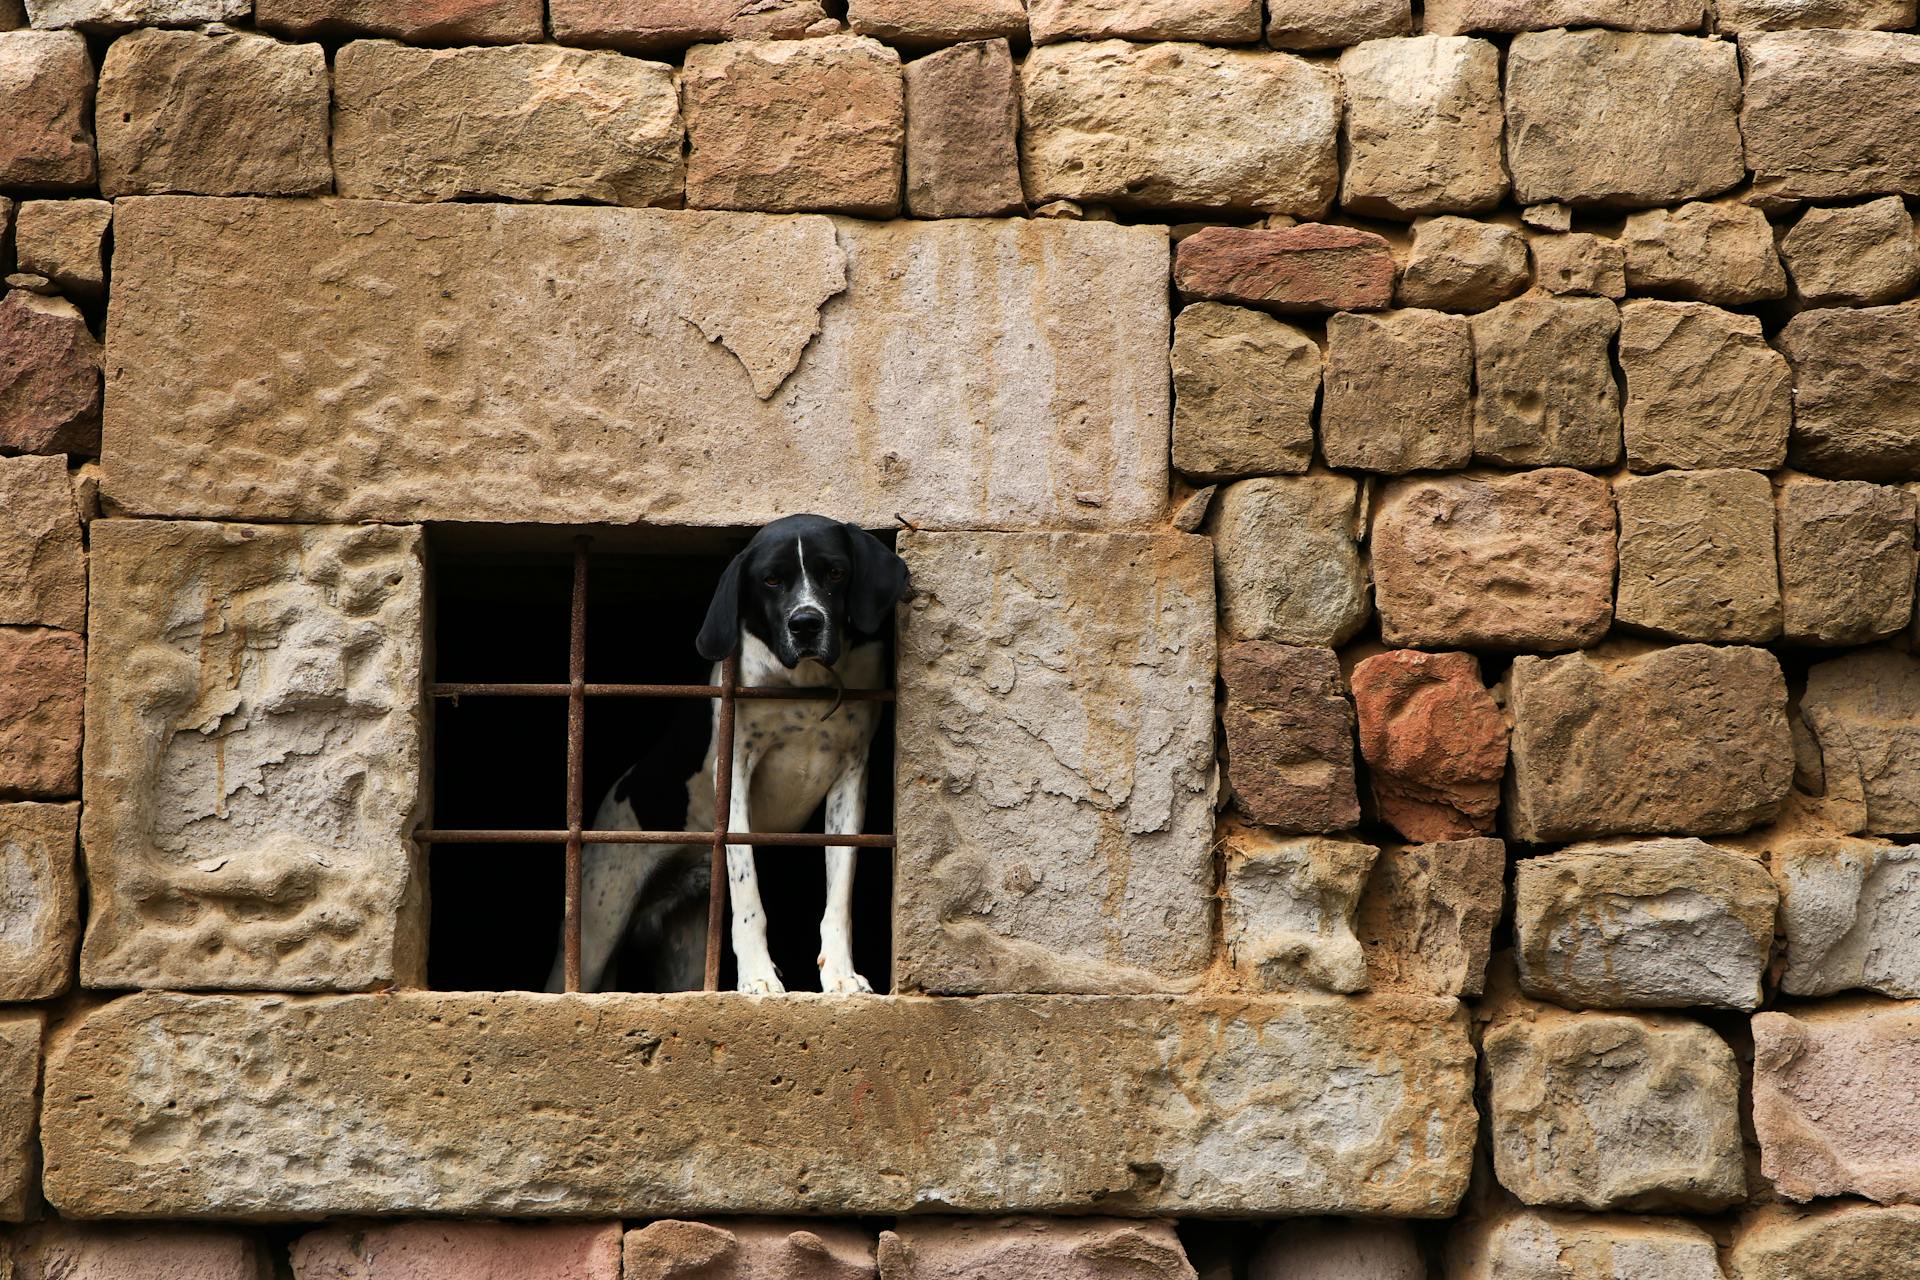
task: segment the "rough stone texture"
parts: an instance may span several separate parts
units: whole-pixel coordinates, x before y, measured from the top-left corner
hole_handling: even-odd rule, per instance
[[[1250,475],[1305,471],[1311,462],[1314,444],[1314,409],[1321,385],[1321,351],[1312,338],[1290,325],[1256,311],[1213,303],[1198,303],[1183,309],[1175,321],[1171,356],[1173,392],[1172,462],[1175,469],[1198,480],[1224,480]]]
[[[420,531],[395,527],[251,526],[112,520],[92,524],[92,662],[87,691],[87,804],[82,825],[91,907],[82,957],[82,981],[90,985],[344,990],[417,978],[424,944],[420,881],[410,840],[419,800],[423,564]]]
[[[376,35],[421,44],[511,44],[539,42],[544,35],[544,10],[541,0],[252,0],[255,23],[263,29],[302,39],[320,35]]]
[[[1781,890],[1781,922],[1786,941],[1785,968],[1780,987],[1789,994],[1814,997],[1862,987],[1898,998],[1920,998],[1920,846],[1889,846],[1886,842],[1820,837],[1787,841],[1772,851],[1772,868]]]
[[[1633,469],[1743,467],[1769,471],[1784,464],[1793,416],[1793,373],[1785,358],[1767,343],[1760,320],[1698,303],[1634,300],[1622,306],[1618,356],[1626,380],[1623,429],[1628,465]]]
[[[1530,280],[1526,239],[1512,228],[1458,217],[1443,216],[1415,221],[1413,243],[1396,289],[1396,299],[1401,306],[1430,308],[1447,311],[1477,311],[1492,307],[1525,290]]]
[[[1521,988],[1530,995],[1571,1007],[1720,1007],[1754,1010],[1764,998],[1762,980],[1773,939],[1778,891],[1766,868],[1754,858],[1693,839],[1659,839],[1572,847],[1555,854],[1521,860],[1516,867],[1514,921]]]
[[[1809,672],[1800,710],[1816,742],[1828,797],[1852,802],[1857,815],[1852,830],[1879,833],[1920,833],[1920,659],[1889,649],[1858,651],[1814,666]]]
[[[1003,39],[962,44],[913,61],[905,66],[906,139],[906,208],[913,216],[928,218],[1016,214],[1025,211],[1017,144],[1019,117],[1015,66],[1007,42]]]
[[[1499,708],[1482,683],[1478,661],[1472,654],[1395,650],[1364,659],[1354,667],[1351,679],[1359,720],[1361,752],[1368,765],[1372,793],[1379,816],[1411,841],[1453,840],[1492,832],[1506,763],[1507,729]]]
[[[500,48],[416,49],[385,41],[354,41],[335,56],[334,161],[341,196],[370,199],[441,200],[471,197],[678,206],[684,191],[683,133],[672,67],[612,53],[531,45]]]
[[[14,1236],[14,1280],[173,1280],[272,1280],[276,1273],[269,1245],[250,1234],[220,1229],[163,1225],[119,1226],[95,1223],[50,1221]],[[338,1272],[339,1277],[360,1280],[366,1272]]]
[[[1428,1274],[1417,1239],[1408,1224],[1388,1221],[1360,1221],[1337,1219],[1310,1219],[1283,1223],[1272,1228],[1246,1264],[1249,1280],[1425,1280]]]
[[[872,1280],[877,1274],[875,1237],[855,1226],[817,1220],[731,1219],[713,1223],[667,1219],[625,1233],[622,1251],[622,1280],[772,1280]]]
[[[1251,43],[1261,39],[1263,12],[1261,0],[1027,0],[1032,38],[1037,45],[1066,40],[1094,40],[1117,38],[1138,41],[1189,41],[1213,44]]]
[[[1765,1012],[1753,1017],[1753,1122],[1761,1152],[1761,1170],[1781,1195],[1798,1202],[1821,1196],[1858,1195],[1885,1203],[1920,1203],[1920,1030],[1920,1005],[1854,998],[1798,1008],[1793,1013]]]
[[[44,29],[77,28],[94,32],[120,31],[139,26],[190,26],[211,23],[246,22],[252,14],[252,0],[26,0],[26,10],[34,27]]]
[[[1513,300],[1474,316],[1471,321],[1478,392],[1475,402],[1474,449],[1476,458],[1508,466],[1608,467],[1619,461],[1621,450],[1621,409],[1610,356],[1619,324],[1618,308],[1608,299],[1528,297]]]
[[[1356,635],[1370,614],[1367,564],[1359,545],[1364,518],[1360,485],[1350,477],[1325,472],[1302,476],[1246,480],[1222,489],[1216,500],[1207,527],[1213,539],[1223,628],[1233,638],[1336,647]]]
[[[1375,39],[1411,35],[1414,29],[1411,0],[1267,0],[1266,43],[1275,48],[1295,50],[1337,49]]]
[[[796,39],[838,29],[826,26],[826,13],[819,0],[549,0],[548,9],[554,37],[562,43],[608,46],[645,51],[671,50],[702,41],[741,39]]]
[[[1042,1275],[1062,1280],[1195,1280],[1195,1272],[1171,1222],[1107,1218],[1063,1219],[1028,1218],[948,1219],[904,1219],[880,1236],[879,1259],[881,1280],[1025,1280]]]
[[[1913,617],[1916,572],[1915,535],[1916,497],[1902,488],[1855,481],[1823,481],[1791,476],[1778,490],[1778,539],[1786,640],[1805,645],[1856,645],[1891,636],[1905,629]]]
[[[1513,728],[1505,814],[1512,838],[1535,843],[1624,834],[1733,834],[1775,817],[1786,799],[1792,782],[1792,752],[1785,712],[1786,689],[1774,656],[1759,649],[1686,644],[1646,651],[1640,646],[1620,644],[1556,658],[1517,657],[1509,673],[1506,705]]]
[[[1388,241],[1376,233],[1328,224],[1311,223],[1273,231],[1210,226],[1180,241],[1174,265],[1175,284],[1185,297],[1257,306],[1284,312],[1321,312],[1381,309],[1392,301],[1395,268]]]
[[[1780,634],[1782,610],[1775,542],[1773,491],[1766,475],[1753,470],[1717,469],[1622,477],[1613,486],[1619,521],[1619,579],[1615,615],[1620,626],[1673,639],[1721,642],[1763,642]]]
[[[64,299],[43,297],[24,289],[15,289],[0,299],[0,450],[34,453],[94,453],[99,450],[101,402],[101,349],[78,310]]]
[[[1373,990],[1435,995],[1478,996],[1483,988],[1492,931],[1501,914],[1506,857],[1503,842],[1492,837],[1404,846],[1388,845],[1380,851],[1362,898],[1355,928],[1366,958],[1369,985]]]
[[[1494,1212],[1468,1219],[1450,1233],[1447,1248],[1447,1280],[1723,1280],[1713,1237],[1693,1223],[1680,1219],[1585,1214],[1504,1206]]]
[[[0,31],[0,100],[6,103],[8,128],[0,133],[0,188],[69,189],[89,187],[95,179],[95,148],[93,130],[93,65],[84,36],[74,32]]]
[[[549,1223],[535,1225],[414,1221],[362,1226],[327,1226],[307,1233],[294,1242],[290,1257],[295,1280],[621,1280],[621,1225],[617,1222]]]
[[[105,288],[103,241],[112,219],[112,205],[104,200],[29,200],[20,206],[15,223],[15,246],[18,270],[46,277],[64,292],[84,298],[97,297]]]
[[[1353,755],[1354,707],[1348,700],[1337,657],[1331,649],[1250,641],[1229,646],[1219,659],[1227,697],[1221,716],[1226,736],[1227,774],[1239,810],[1263,825],[1291,833],[1327,833],[1352,828],[1360,819]]]
[[[1573,209],[1565,203],[1550,201],[1523,207],[1519,214],[1522,225],[1536,232],[1547,234],[1568,234],[1572,231]]]
[[[71,987],[80,919],[76,850],[79,805],[20,803],[0,805],[0,1001],[46,1000],[63,994]]]
[[[1722,32],[1739,33],[1808,28],[1900,29],[1914,26],[1916,18],[1915,0],[1715,0],[1716,26]]]
[[[1868,1277],[1904,1280],[1913,1274],[1914,1260],[1920,1257],[1920,1210],[1909,1206],[1886,1207],[1846,1203],[1823,1206],[1811,1212],[1770,1205],[1742,1219],[1734,1235],[1728,1258],[1731,1280],[1863,1280]]]
[[[39,1011],[0,1011],[0,1221],[20,1222],[39,1206],[37,1125],[40,1097],[40,1066],[43,1020]]]
[[[1745,204],[1694,202],[1672,209],[1656,209],[1633,214],[1626,219],[1621,239],[1626,251],[1626,281],[1633,292],[1681,297],[1721,305],[1745,305],[1786,296],[1787,282],[1767,219],[1760,209]]]
[[[1409,218],[1418,214],[1475,212],[1496,206],[1508,191],[1508,180],[1502,160],[1503,115],[1500,88],[1500,51],[1489,41],[1430,35],[1368,42],[1344,51],[1339,64],[1346,104],[1342,122],[1343,170],[1340,201],[1346,209],[1373,216]]]
[[[86,614],[86,560],[78,512],[64,457],[26,456],[13,458],[0,457],[0,625],[46,626],[77,632],[84,630]]]
[[[1671,203],[1724,191],[1745,178],[1738,117],[1743,89],[1734,45],[1689,37],[1588,30],[1536,32],[1515,37],[1508,51],[1506,90],[1507,144],[1515,196],[1523,205],[1549,201],[1631,207]],[[1542,6],[1522,2],[1512,8],[1536,13]]]
[[[1626,267],[1627,249],[1621,241],[1585,233],[1561,233],[1536,236],[1530,243],[1536,277],[1540,288],[1550,294],[1570,296],[1590,296],[1616,299],[1624,297],[1627,289]]]
[[[1144,991],[1189,987],[1208,963],[1214,749],[1215,607],[1208,543],[1193,535],[905,534],[898,541],[919,593],[900,627],[895,931],[896,990],[943,993]]]
[[[1332,205],[1338,181],[1337,138],[1341,91],[1334,71],[1293,56],[1173,43],[1139,45],[1115,40],[1042,46],[1022,63],[1022,159],[1028,198],[1035,205],[1056,199],[1158,208],[1217,208],[1314,217]]]
[[[1889,303],[1911,292],[1920,281],[1920,236],[1916,236],[1914,221],[1899,196],[1890,196],[1855,206],[1838,208],[1809,208],[1783,237],[1779,248],[1799,299],[1811,306],[1859,306]]]
[[[1614,511],[1605,480],[1574,471],[1554,468],[1508,474],[1481,473],[1396,480],[1383,488],[1377,502],[1370,543],[1382,638],[1389,645],[1547,650],[1580,648],[1600,640],[1611,624],[1615,562]]]
[[[847,23],[854,32],[905,48],[924,48],[970,41],[1024,38],[1029,31],[1025,0],[848,0]]]
[[[376,1213],[674,1214],[803,1212],[853,1215],[919,1212],[1341,1213],[1436,1217],[1451,1213],[1466,1187],[1474,1138],[1471,1050],[1457,1003],[1410,997],[847,999],[718,995],[564,997],[408,993],[315,999],[139,994],[90,1012],[50,1054],[45,1125],[48,1196],[64,1213],[304,1217]],[[409,1156],[431,1140],[431,1166]],[[757,1135],[743,1157],[737,1134]]]
[[[1823,309],[1803,312],[1782,328],[1777,341],[1794,368],[1796,397],[1790,458],[1794,466],[1819,475],[1849,479],[1893,479],[1920,475],[1920,301],[1884,307]]]
[[[1120,527],[1157,522],[1165,504],[1167,460],[1166,236],[1159,228],[1042,221],[879,224],[662,211],[473,205],[151,200],[120,206],[111,325],[116,380],[109,399],[108,495],[132,511],[280,519],[418,519],[756,525],[791,511],[798,492],[819,512],[881,528],[899,513],[919,527]],[[256,356],[264,339],[291,354],[264,370]],[[1007,278],[1046,280],[1008,295]]]
[[[1747,79],[1741,121],[1747,167],[1754,171],[1754,188],[1761,193],[1795,199],[1832,200],[1893,193],[1920,194],[1920,132],[1912,129],[1911,106],[1920,77],[1920,36],[1861,31],[1811,30],[1752,35],[1739,41]]]
[[[1439,311],[1408,309],[1369,315],[1342,313],[1328,319],[1326,385],[1320,428],[1322,454],[1330,466],[1395,474],[1466,466],[1472,451],[1472,348],[1468,321]]]
[[[80,635],[58,630],[0,627],[0,799],[60,799],[80,794],[80,757],[85,661],[84,643]]]
[[[1579,1012],[1531,1004],[1493,1023],[1483,1039],[1483,1055],[1490,1086],[1492,1153],[1498,1182],[1529,1205],[1600,1210],[1715,1210],[1741,1201],[1745,1191],[1739,1112],[1740,1071],[1731,1048],[1709,1028],[1671,1015]]]
[[[1480,31],[1500,33],[1543,31],[1558,27],[1611,27],[1634,31],[1668,32],[1698,30],[1704,25],[1707,7],[1705,0],[1429,0],[1425,7],[1425,24],[1427,31],[1446,34]]]
[[[1234,824],[1223,832],[1224,868],[1222,927],[1228,961],[1248,988],[1261,991],[1316,990],[1348,993],[1365,989],[1369,981],[1361,945],[1354,931],[1360,896],[1379,850],[1370,844],[1315,837],[1281,837],[1261,828]]]
[[[208,195],[306,195],[329,192],[334,181],[329,156],[329,74],[324,51],[319,44],[286,44],[267,37],[236,31],[199,32],[139,29],[114,41],[103,60],[98,85],[97,121],[101,191],[109,197],[174,192]]]

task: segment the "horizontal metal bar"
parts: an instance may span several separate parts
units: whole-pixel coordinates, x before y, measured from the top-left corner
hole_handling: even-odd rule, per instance
[[[414,832],[413,840],[426,844],[566,843],[570,833],[565,829],[496,830],[492,829],[456,830],[425,829]],[[829,835],[818,833],[728,833],[724,837],[726,843],[779,846],[840,846],[894,848],[895,837],[889,834]],[[585,831],[580,834],[583,843],[708,845],[715,841],[715,832],[623,831]]]
[[[567,683],[486,683],[436,682],[428,685],[429,696],[437,697],[489,696],[566,697],[573,695],[574,687]],[[802,687],[740,687],[735,690],[736,698],[753,699],[828,700],[837,696],[844,701],[893,701],[896,695],[892,689],[858,689],[836,690],[830,686]],[[581,692],[588,697],[616,697],[714,699],[721,695],[720,685],[584,683]]]

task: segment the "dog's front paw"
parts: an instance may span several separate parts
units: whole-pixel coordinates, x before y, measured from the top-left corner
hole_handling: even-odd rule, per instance
[[[847,995],[872,993],[872,988],[866,979],[857,973],[850,973],[838,976],[823,976],[822,991],[827,994]]]
[[[785,995],[786,989],[777,975],[772,972],[762,974],[741,973],[737,985],[737,990],[742,993],[760,995]]]

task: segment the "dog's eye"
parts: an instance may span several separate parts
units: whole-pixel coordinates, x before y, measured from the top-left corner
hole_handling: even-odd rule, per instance
[[[827,575],[829,580],[836,583],[843,581],[846,576],[846,570],[842,567],[838,566],[834,566],[829,568]]]
[[[782,579],[776,575],[768,575],[764,580],[765,585],[772,587],[778,587],[782,585]]]

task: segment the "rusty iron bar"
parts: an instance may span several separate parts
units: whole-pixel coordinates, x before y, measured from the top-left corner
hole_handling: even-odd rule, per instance
[[[710,881],[704,979],[704,990],[711,992],[719,990],[722,930],[727,914],[727,846],[731,813],[730,809],[737,677],[737,647],[722,660],[716,727],[713,830],[710,860]]]
[[[496,683],[436,682],[428,686],[429,696],[447,698],[471,696],[517,696],[521,697],[572,696],[576,687],[569,683]],[[617,697],[715,699],[721,696],[721,686],[705,685],[585,683],[580,690],[587,697]],[[734,690],[735,699],[825,700],[836,696],[836,690],[829,686],[763,687],[741,686]],[[890,689],[849,689],[837,692],[843,701],[893,701],[896,693]]]
[[[584,771],[586,620],[590,538],[584,535],[575,539],[570,621],[567,744],[567,793],[566,802],[564,964],[565,990],[572,993],[581,989],[581,913],[584,810]]]
[[[422,844],[565,844],[571,834],[567,829],[423,829],[415,832],[413,838]],[[846,835],[815,833],[783,833],[725,832],[720,837],[721,843],[790,847],[824,846],[828,845],[876,848],[893,848],[895,836],[872,834]],[[607,831],[583,830],[580,834],[584,844],[658,844],[709,845],[716,841],[715,831]]]

